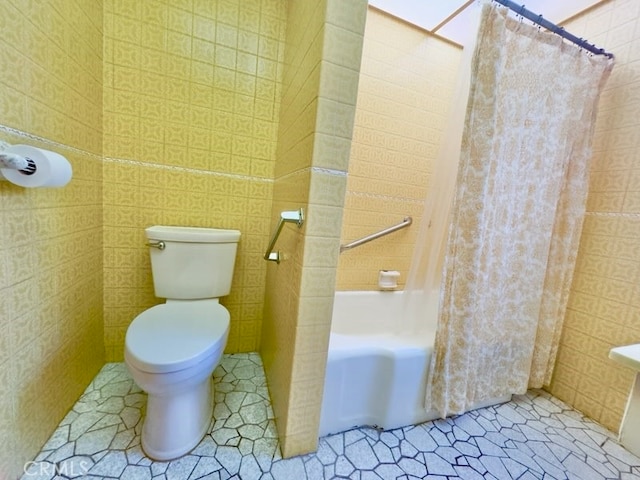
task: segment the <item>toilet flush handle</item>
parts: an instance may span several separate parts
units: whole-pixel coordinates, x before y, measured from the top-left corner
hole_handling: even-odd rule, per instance
[[[150,242],[146,243],[146,246],[159,249],[159,250],[163,250],[165,249],[165,245],[164,241],[159,241],[155,242]]]

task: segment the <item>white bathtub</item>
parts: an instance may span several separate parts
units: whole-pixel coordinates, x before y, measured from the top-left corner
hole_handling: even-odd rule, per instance
[[[335,297],[319,432],[320,436],[344,431],[359,426],[371,426],[387,430],[420,423],[438,418],[437,411],[424,411],[424,395],[426,384],[426,375],[433,349],[437,311],[437,305],[432,306],[426,317],[431,318],[431,326],[425,326],[420,333],[402,334],[410,323],[403,319],[403,292],[337,292]],[[478,408],[508,401],[511,397],[503,397],[472,406]]]
[[[320,423],[320,436],[347,430],[357,426],[373,426],[384,429],[392,429],[433,419],[439,416],[434,412],[425,412],[423,405],[426,376],[433,348],[434,330],[426,330],[418,335],[402,335],[402,323],[403,301],[402,292],[372,292],[337,292],[335,297]]]

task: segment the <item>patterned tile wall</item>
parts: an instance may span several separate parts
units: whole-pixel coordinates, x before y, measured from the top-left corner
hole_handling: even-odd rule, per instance
[[[227,352],[257,351],[260,341],[266,266],[261,256],[268,241],[279,110],[286,13],[285,0],[217,1],[208,2],[174,1],[128,2],[105,0],[104,135],[105,174],[104,188],[105,340],[108,360],[122,360],[125,329],[137,313],[163,300],[154,297],[147,250],[144,246],[144,228],[154,224],[187,225],[239,229],[241,234],[231,294],[222,300],[232,317]]]
[[[102,128],[102,7],[100,2],[66,0],[54,2],[3,2],[0,17],[0,129],[0,139],[11,144],[26,144],[59,152],[71,162],[74,173],[70,184],[60,189],[25,189],[0,180],[0,369],[0,479],[18,478],[25,462],[34,456],[104,362],[102,322],[102,165],[100,161]]]
[[[401,271],[401,286],[407,276],[433,162],[437,154],[453,93],[461,49],[373,8],[368,8],[354,131],[349,168],[341,242],[346,243],[400,222],[407,216],[412,216],[415,223],[410,227],[340,255],[337,290],[377,290],[378,271],[384,269]]]
[[[607,358],[611,347],[640,342],[640,174],[640,48],[640,3],[634,0],[612,0],[603,4],[566,24],[568,30],[586,38],[616,55],[616,65],[601,98],[597,121],[588,205],[574,280],[554,376],[550,390],[553,394],[612,430],[618,430],[633,377],[633,372],[614,363]]]
[[[285,259],[280,264],[270,263],[268,267],[264,325],[261,349],[275,413],[283,457],[315,451],[316,446],[335,283],[340,229],[358,83],[362,41],[366,14],[366,0],[345,3],[338,0],[315,2],[294,0],[289,2],[286,55],[272,216],[272,229],[282,210],[295,210],[303,206],[307,220],[301,230],[287,224],[277,244]]]

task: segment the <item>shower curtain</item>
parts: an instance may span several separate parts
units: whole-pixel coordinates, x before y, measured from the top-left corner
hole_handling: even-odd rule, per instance
[[[403,322],[398,322],[397,333],[413,336],[434,336],[437,323],[437,310],[439,293],[442,280],[442,271],[452,199],[454,192],[470,84],[472,59],[476,42],[476,35],[470,35],[463,49],[457,80],[453,93],[453,102],[450,107],[448,120],[437,156],[434,162],[433,172],[425,202],[406,283],[403,294],[404,303]],[[470,5],[471,10],[467,16],[469,31],[475,34],[480,22],[481,3]]]
[[[444,262],[436,338],[426,395],[426,408],[434,408],[443,416],[465,412],[481,402],[549,384],[575,263],[587,193],[590,147],[598,98],[614,62],[603,56],[591,56],[556,36],[507,15],[507,10],[492,3],[483,6],[478,38],[471,65],[471,81]]]

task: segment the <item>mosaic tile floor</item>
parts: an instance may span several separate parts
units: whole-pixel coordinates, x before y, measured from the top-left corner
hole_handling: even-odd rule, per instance
[[[612,434],[545,392],[533,391],[506,404],[482,409],[457,417],[390,431],[362,428],[322,438],[317,453],[289,459],[281,459],[261,360],[257,354],[225,355],[215,372],[215,422],[199,446],[186,456],[170,462],[154,462],[144,456],[140,446],[140,433],[146,395],[135,385],[123,364],[106,364],[33,462],[28,463],[23,480],[75,478],[138,480],[229,480],[297,480],[312,479],[397,480],[504,479],[533,480],[569,479],[573,480],[640,479],[640,460],[620,447]]]

